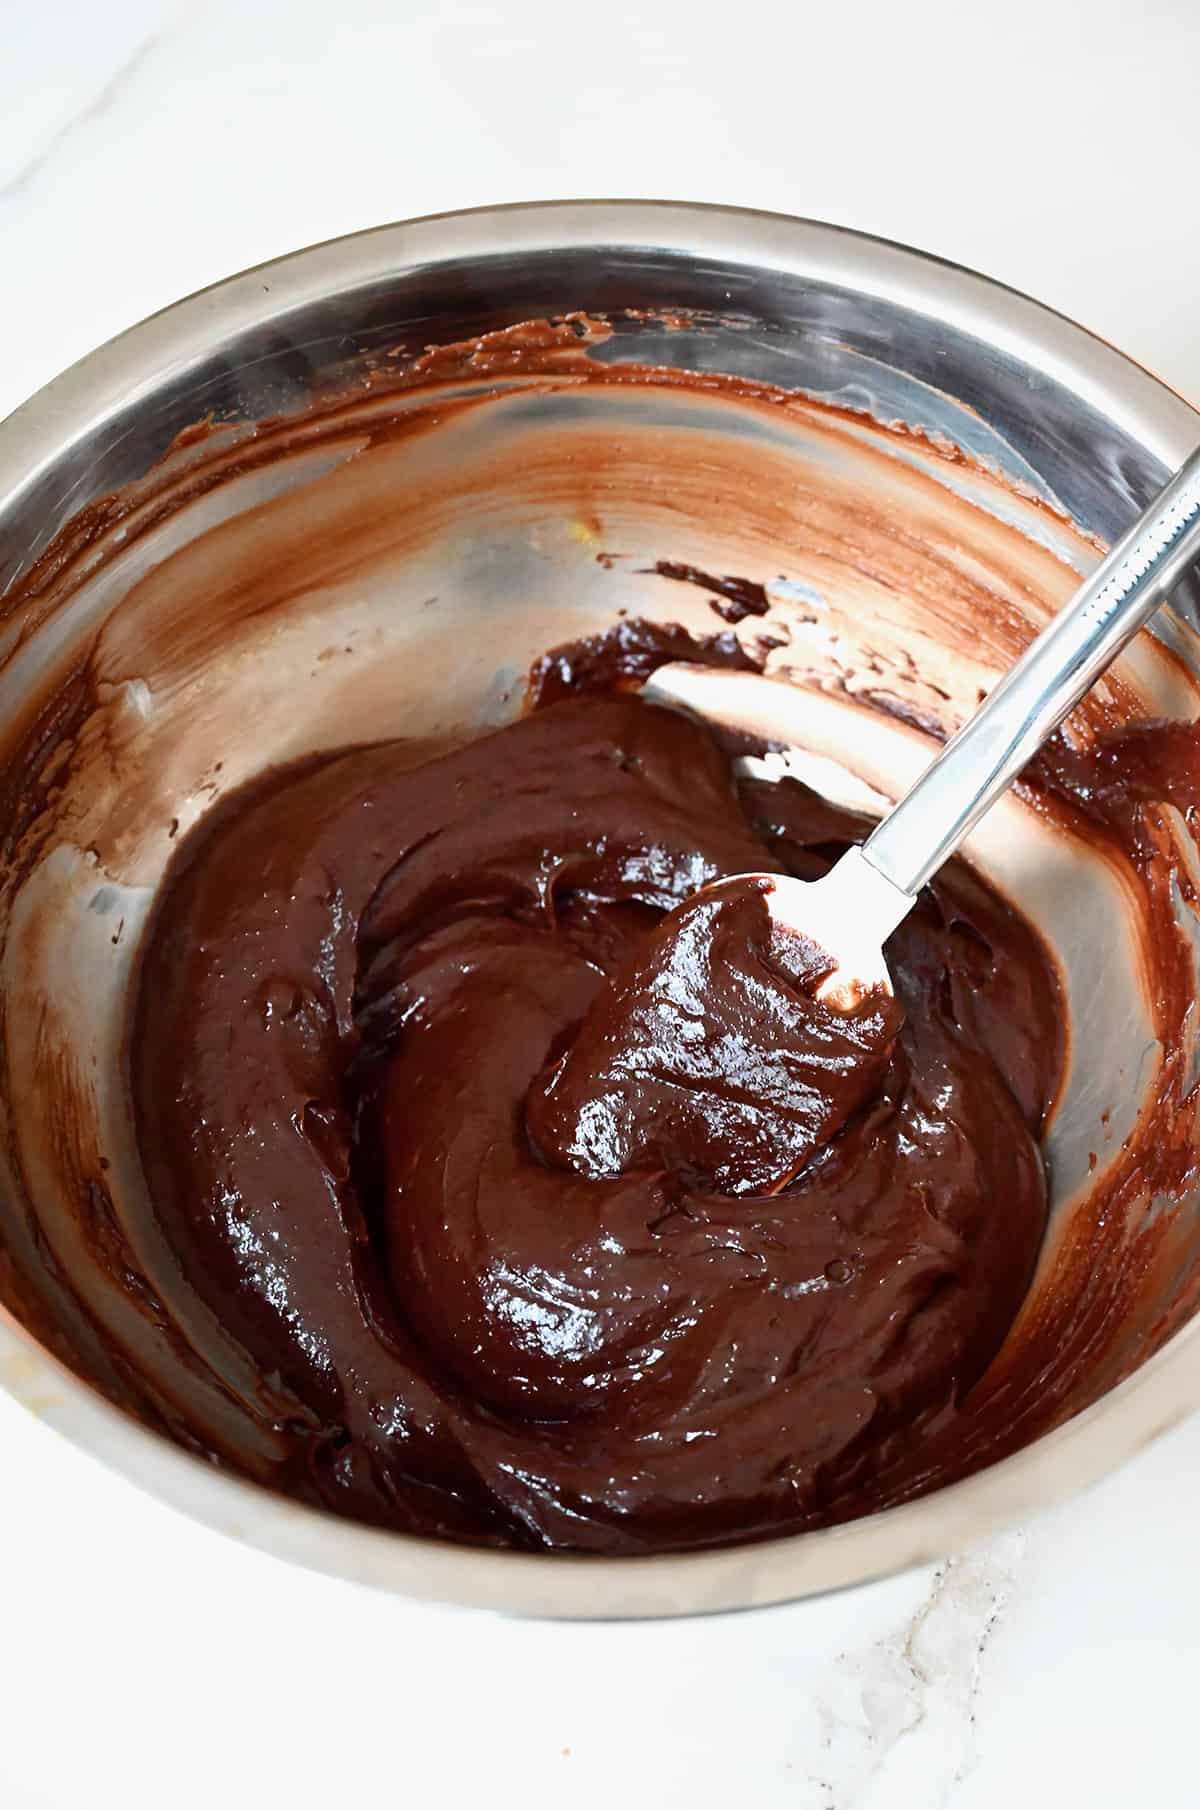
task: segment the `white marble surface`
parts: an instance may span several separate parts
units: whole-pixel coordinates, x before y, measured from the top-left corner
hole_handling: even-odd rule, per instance
[[[1193,182],[1200,150],[1200,13],[1192,0],[1015,0],[1002,7],[942,0],[860,0],[852,6],[695,1],[680,11],[611,0],[601,9],[493,0],[240,0],[0,0],[0,415],[89,347],[151,310],[246,263],[379,220],[486,201],[573,194],[650,194],[739,202],[823,216],[920,244],[988,270],[1085,320],[1193,396],[1200,396],[1200,219]],[[224,1541],[143,1497],[0,1398],[0,1804],[7,1810],[210,1810],[210,1806],[451,1803],[774,1807],[796,1810],[1009,1810],[1012,1803],[1195,1806],[1191,1717],[1200,1644],[1200,1570],[1194,1559],[1200,1419],[1180,1429],[1092,1494],[941,1568],[823,1602],[704,1623],[554,1627],[417,1607],[301,1573]]]

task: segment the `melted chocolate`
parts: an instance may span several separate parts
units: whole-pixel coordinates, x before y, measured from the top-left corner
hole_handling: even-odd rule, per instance
[[[695,585],[714,594],[710,601],[710,608],[725,620],[735,625],[750,617],[764,617],[770,612],[766,588],[763,584],[732,575],[710,574],[688,563],[660,560],[652,569],[660,576]]]
[[[1001,1343],[1030,1281],[1047,1211],[1037,1132],[1059,1078],[1058,983],[1034,933],[965,870],[947,870],[888,949],[905,1023],[871,1003],[859,1021],[837,1020],[810,999],[814,970],[771,930],[760,887],[701,889],[731,873],[819,873],[862,827],[794,783],[736,785],[727,757],[702,725],[609,689],[675,649],[629,624],[606,646],[561,650],[538,665],[531,715],[449,754],[386,743],[278,773],[212,814],[182,848],[145,952],[131,1051],[141,1151],[159,1220],[195,1292],[291,1407],[274,1419],[291,1453],[277,1481],[301,1497],[377,1523],[498,1543],[615,1552],[698,1546],[849,1517],[903,1493],[924,1461],[923,1443],[971,1417],[970,1391]]]
[[[724,759],[738,738],[680,729],[619,693],[671,658],[766,671],[740,721],[759,752],[782,687],[837,696],[852,745],[871,707],[944,739],[1070,593],[1095,548],[1086,534],[953,447],[758,382],[598,359],[605,322],[531,322],[362,373],[297,417],[192,429],[145,478],[79,513],[3,598],[3,677],[22,706],[7,724],[0,809],[4,1037],[0,1043],[0,1303],[109,1399],[204,1457],[352,1516],[476,1541],[610,1551],[692,1546],[834,1521],[941,1485],[1036,1439],[1136,1370],[1200,1305],[1200,1098],[1193,929],[1196,732],[1146,714],[1195,714],[1195,675],[1151,636],[1072,713],[1071,732],[1026,775],[1014,843],[1065,850],[1054,900],[1029,892],[1069,976],[1073,1025],[1040,941],[963,867],[943,875],[890,948],[905,1024],[874,1088],[779,1194],[719,1192],[704,1103],[722,1099],[715,1065],[674,1148],[597,1179],[530,1137],[541,1085],[573,1051],[576,1102],[588,1100],[587,1028],[700,884],[741,868],[817,873],[862,826],[794,786],[734,788]],[[613,573],[611,604],[576,589],[561,545],[526,599],[415,580],[443,546],[518,544],[546,526]],[[666,600],[695,631],[709,614],[750,619],[713,638],[631,622],[538,661],[532,691],[544,721],[462,748],[541,644]],[[132,1061],[143,1164],[132,1139],[121,1042],[133,944],[179,831],[183,844],[146,953]],[[1056,1214],[1015,1322],[1043,1212],[1036,1138],[1046,1129]],[[1116,940],[1087,937],[1088,972],[1071,963],[1073,915],[1092,915]],[[402,723],[417,740],[329,754],[349,734],[378,745]],[[1091,1011],[1115,979],[1131,1017]],[[579,822],[563,807],[567,785],[595,790]],[[526,416],[532,395],[586,404]],[[232,789],[304,749],[312,761]],[[1077,1054],[1047,1121],[1068,1040]],[[812,595],[761,585],[786,571]],[[1089,1059],[1097,1015],[1111,1047]]]
[[[640,1167],[686,1176],[692,1184],[727,1194],[773,1193],[792,1179],[879,1087],[900,1023],[899,1009],[887,994],[869,995],[850,1013],[835,1012],[812,997],[817,984],[830,970],[829,960],[815,944],[774,926],[766,904],[770,879],[747,878],[706,887],[669,914],[600,991],[566,1049],[529,1092],[526,1125],[542,1158],[593,1177],[616,1176]]]

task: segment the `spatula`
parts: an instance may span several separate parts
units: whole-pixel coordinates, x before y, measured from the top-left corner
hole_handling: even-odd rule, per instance
[[[1071,710],[1161,604],[1200,551],[1200,452],[1198,448],[922,774],[861,845],[849,849],[824,876],[813,882],[770,875],[766,903],[776,922],[822,948],[835,964],[817,988],[817,997],[836,1010],[851,1010],[869,992],[892,990],[882,945],[915,904],[917,896]],[[668,667],[648,681],[643,693],[650,701],[672,702]]]

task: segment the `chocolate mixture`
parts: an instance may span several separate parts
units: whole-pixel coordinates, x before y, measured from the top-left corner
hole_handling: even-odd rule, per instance
[[[1200,1110],[1194,847],[1200,768],[1193,726],[1143,719],[1196,714],[1195,675],[1151,637],[1076,710],[983,859],[1053,946],[961,864],[944,872],[888,947],[899,1008],[836,1021],[814,1003],[808,953],[771,931],[761,891],[725,875],[821,872],[864,825],[796,784],[736,783],[730,737],[640,701],[635,687],[664,660],[716,665],[736,704],[713,718],[791,743],[794,700],[818,701],[811,752],[840,755],[871,792],[892,790],[891,761],[950,733],[1074,587],[1096,548],[1049,505],[940,442],[763,383],[595,359],[607,328],[581,320],[524,324],[372,374],[294,418],[194,430],[143,480],[82,510],[2,600],[0,670],[10,701],[0,791],[0,1304],[112,1401],[211,1462],[367,1522],[510,1547],[633,1553],[709,1545],[845,1519],[941,1485],[1028,1443],[1120,1382],[1200,1306]]]
[[[639,635],[543,662],[530,715],[449,754],[394,744],[359,749],[273,776],[212,814],[181,851],[145,952],[132,1050],[140,1146],[158,1217],[197,1294],[289,1401],[287,1486],[306,1499],[380,1524],[514,1545],[619,1552],[689,1547],[843,1519],[902,1492],[925,1442],[964,1414],[1027,1289],[1044,1227],[1047,1195],[1036,1137],[1058,1081],[1061,1049],[1057,979],[1035,934],[963,868],[948,869],[889,947],[900,1010],[873,1000],[843,1019],[811,999],[814,970],[798,940],[772,933],[761,886],[702,887],[753,870],[815,877],[863,827],[794,782],[740,784],[706,727],[601,685]],[[582,669],[589,694],[565,695]]]

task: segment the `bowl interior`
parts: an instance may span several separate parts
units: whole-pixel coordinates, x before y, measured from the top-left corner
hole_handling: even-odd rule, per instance
[[[680,676],[682,705],[821,757],[818,782],[856,802],[894,798],[1167,473],[1159,455],[1089,397],[989,340],[906,303],[794,267],[603,240],[410,261],[340,273],[328,247],[271,308],[190,304],[182,355],[122,386],[137,334],[118,360],[109,400],[25,468],[0,509],[0,583],[6,584],[0,711],[9,775],[0,805],[8,855],[0,900],[0,987],[4,999],[3,1297],[18,1320],[121,1407],[168,1434],[185,1417],[261,1475],[252,1431],[198,1381],[174,1329],[175,1268],[147,1208],[123,1078],[123,1042],[139,939],[178,837],[234,786],[280,760],[375,737],[457,735],[505,720],[520,708],[523,674],[543,649],[637,616],[740,636],[761,672]],[[1072,1026],[1067,1078],[1047,1133],[1053,1224],[1023,1321],[1061,1329],[1051,1369],[999,1360],[1009,1450],[1080,1412],[1134,1369],[1192,1314],[1200,1246],[1192,1197],[1160,1199],[1121,1169],[1161,1090],[1167,1056],[1196,1068],[1195,1025],[1161,1023],[1136,875],[1013,797],[971,839],[969,858],[1036,922],[1059,963]],[[1199,714],[1195,585],[1104,687],[1097,722]],[[662,574],[662,561],[766,583],[769,616],[724,627],[709,588]],[[571,356],[523,362],[504,329],[574,315],[555,339]],[[413,387],[401,380],[427,347],[492,335]],[[781,1587],[779,1595],[880,1568],[863,1550]],[[1108,1173],[1116,1189],[1101,1241],[1088,1202]],[[1183,820],[1167,826],[1181,874],[1196,860]],[[1176,918],[1191,946],[1196,924],[1181,891]],[[0,433],[13,451],[20,415]]]

